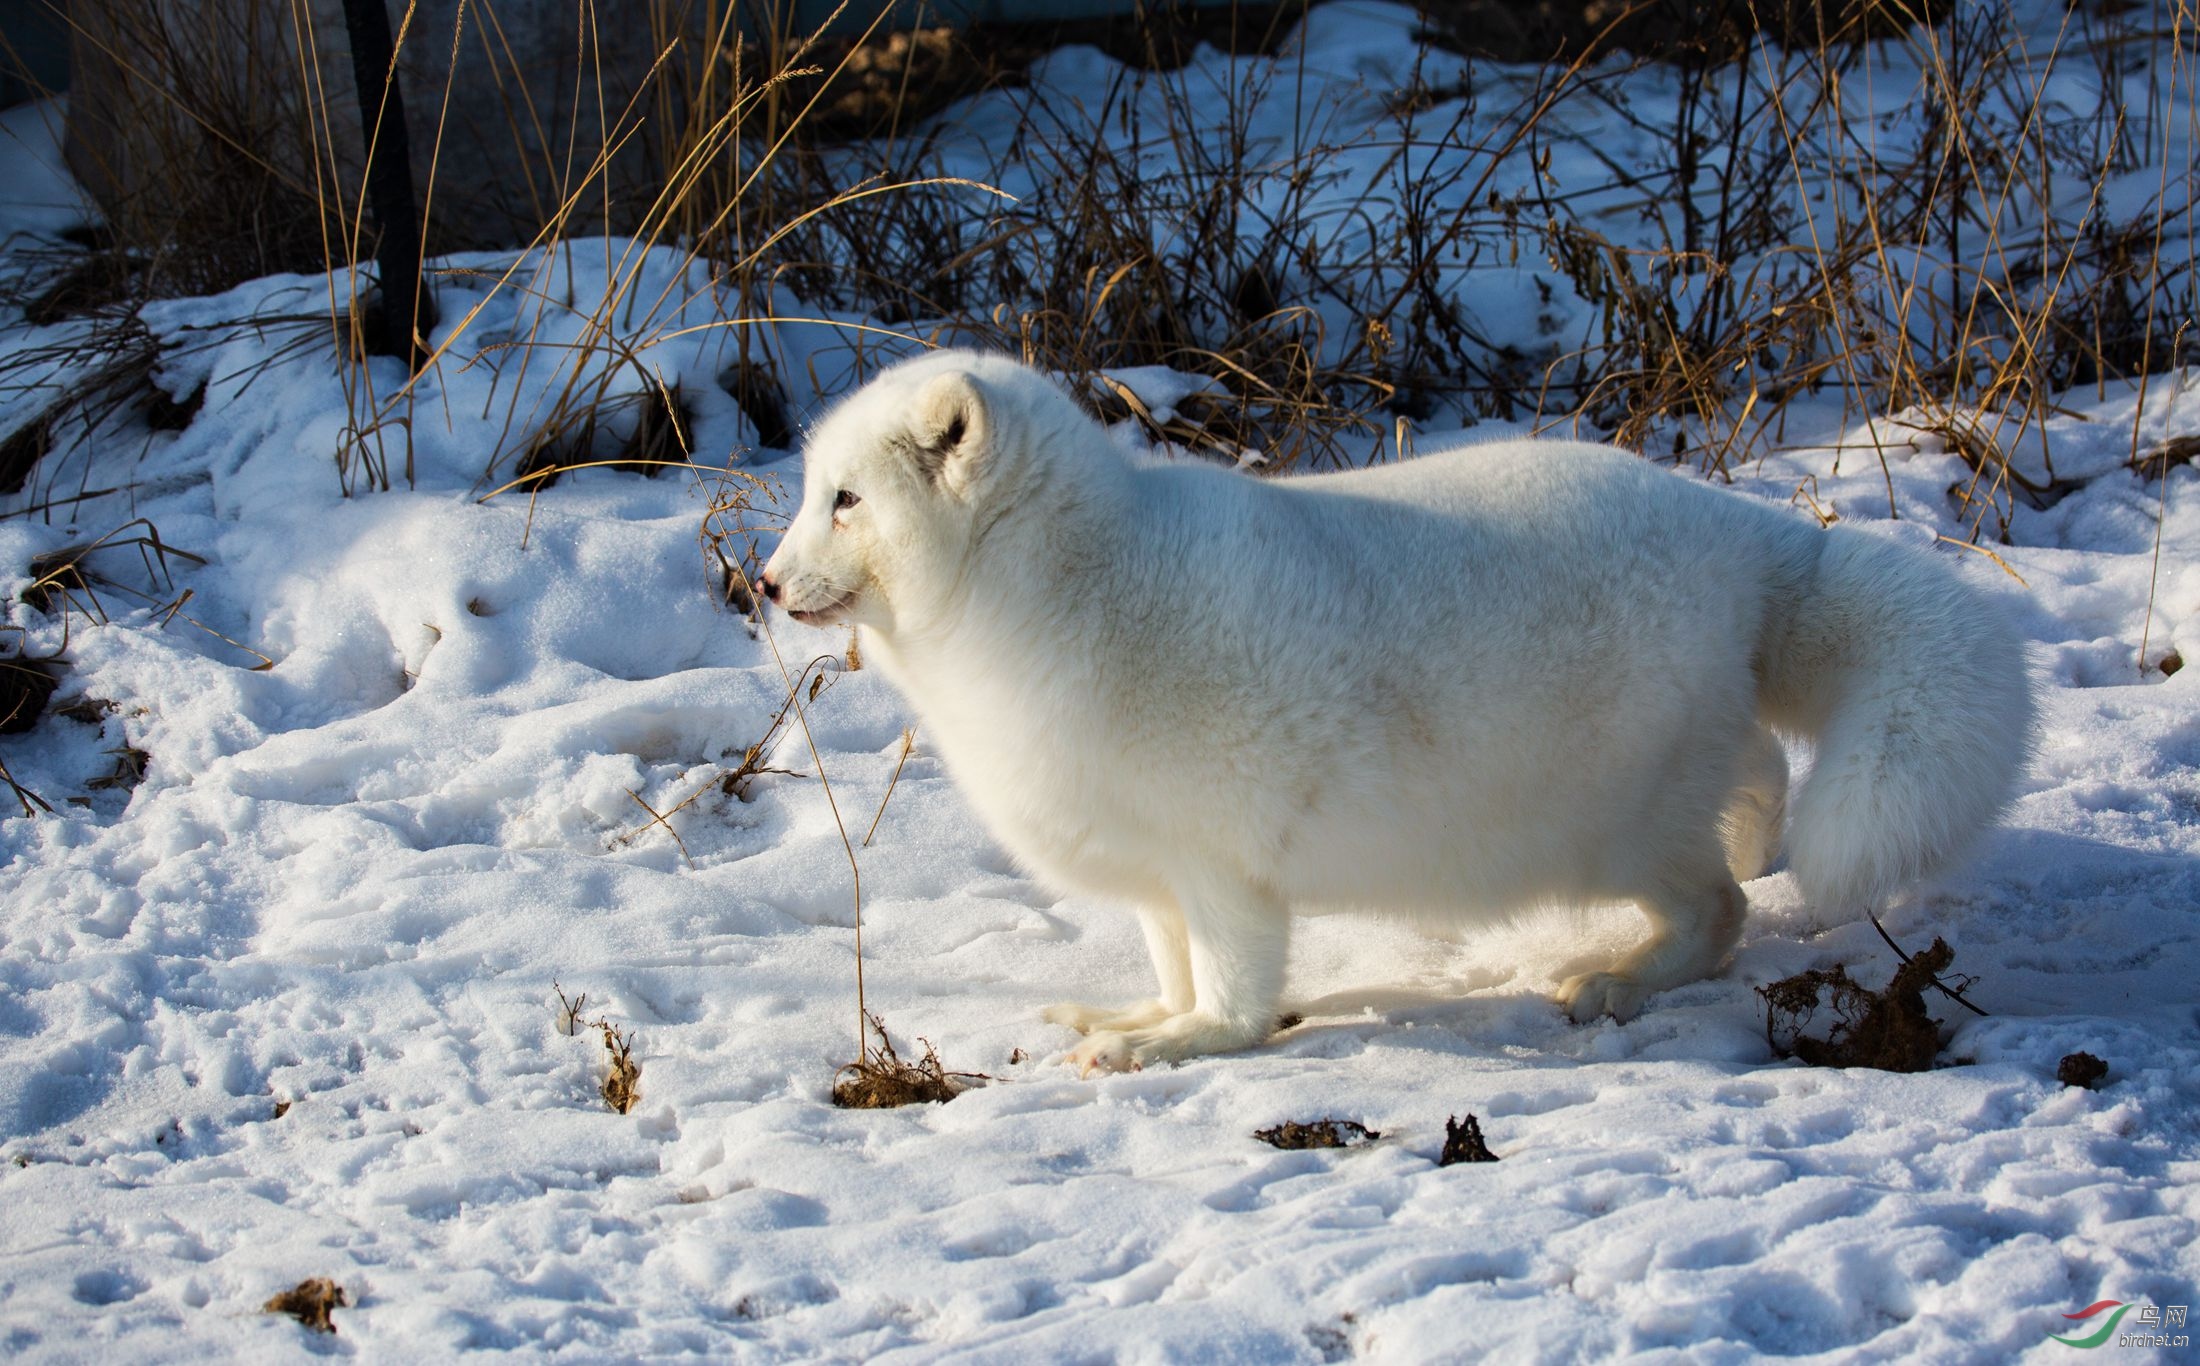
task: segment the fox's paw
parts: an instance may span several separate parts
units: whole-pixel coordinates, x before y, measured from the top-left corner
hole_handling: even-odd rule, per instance
[[[1148,1028],[1176,1014],[1159,1000],[1148,1000],[1121,1007],[1114,1007],[1075,1003],[1061,1003],[1046,1008],[1041,1015],[1047,1022],[1065,1026],[1084,1034],[1100,1031],[1124,1031]]]
[[[1260,1027],[1239,1025],[1195,1011],[1174,1015],[1150,1027],[1096,1031],[1068,1055],[1067,1061],[1086,1077],[1096,1072],[1136,1071],[1150,1064],[1181,1061],[1193,1057],[1236,1050],[1262,1042],[1268,1032]]]
[[[1555,998],[1574,1022],[1585,1024],[1607,1014],[1623,1024],[1635,1015],[1650,992],[1640,981],[1621,974],[1606,971],[1580,974],[1569,979],[1559,987]]]
[[[1126,1033],[1111,1031],[1091,1033],[1065,1059],[1084,1078],[1097,1073],[1130,1072],[1140,1070],[1141,1064]]]

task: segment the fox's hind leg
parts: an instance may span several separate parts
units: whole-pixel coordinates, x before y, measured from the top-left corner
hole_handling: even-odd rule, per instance
[[[1747,881],[1763,875],[1778,854],[1790,774],[1784,749],[1772,731],[1759,726],[1742,755],[1740,779],[1721,816],[1721,831],[1729,869],[1736,881]]]
[[[1042,1012],[1043,1019],[1085,1033],[1142,1029],[1193,1009],[1194,990],[1188,938],[1183,915],[1173,904],[1141,905],[1137,911],[1160,988],[1157,998],[1120,1007],[1072,1003],[1056,1004]]]
[[[1656,890],[1636,896],[1637,904],[1651,923],[1651,937],[1608,970],[1577,975],[1561,985],[1555,997],[1575,1021],[1585,1023],[1607,1013],[1622,1022],[1632,1017],[1649,995],[1710,975],[1738,942],[1747,900],[1732,876],[1708,854],[1695,860],[1693,876],[1673,876]]]

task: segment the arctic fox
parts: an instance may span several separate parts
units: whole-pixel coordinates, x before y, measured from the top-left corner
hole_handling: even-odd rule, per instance
[[[1791,870],[1821,917],[1850,917],[1949,863],[2005,806],[2027,752],[2033,705],[2016,635],[1991,602],[1933,556],[1840,525],[1829,529],[1606,447],[1559,441],[1500,441],[1349,472],[1265,480],[1199,464],[1136,464],[1053,381],[1004,357],[941,351],[891,368],[832,410],[807,443],[802,504],[760,580],[765,595],[798,621],[860,625],[867,656],[903,691],[984,823],[1021,863],[1057,885],[1135,904],[1160,984],[1155,999],[1123,1007],[1057,1005],[1047,1017],[1087,1034],[1069,1060],[1085,1070],[1126,1068],[1259,1044],[1276,1022],[1292,911],[1357,908],[1474,920],[1548,902],[1633,901],[1650,923],[1646,943],[1557,992],[1574,1020],[1631,1016],[1649,995],[1714,972],[1738,940],[1746,899],[1736,882],[1760,875],[1780,847],[1789,773],[1779,733],[1812,741],[1816,758],[1784,831]]]

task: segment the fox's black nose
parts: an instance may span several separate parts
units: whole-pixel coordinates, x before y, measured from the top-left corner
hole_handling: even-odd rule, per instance
[[[781,585],[772,579],[768,572],[759,578],[758,582],[766,599],[773,602],[777,602],[781,594]]]

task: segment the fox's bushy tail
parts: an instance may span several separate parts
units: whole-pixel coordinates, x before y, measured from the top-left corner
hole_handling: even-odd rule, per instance
[[[1965,853],[2007,805],[2031,751],[2034,705],[2017,632],[1997,604],[1927,552],[1849,528],[1834,526],[1817,537],[1815,567],[1800,574],[1786,607],[1770,625],[1761,662],[1763,718],[1778,728],[1814,740],[1814,766],[1792,806],[1784,844],[1805,898],[1824,917],[1847,917],[1877,907],[1895,892],[1934,874]]]

